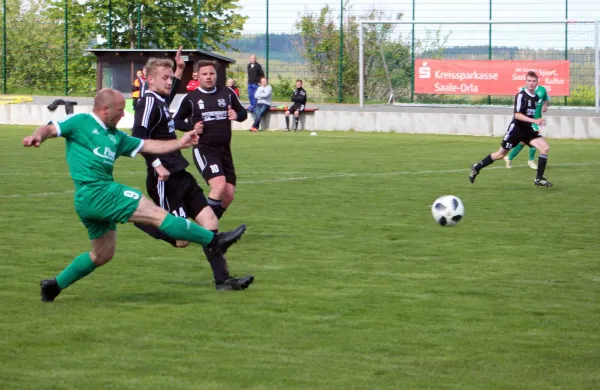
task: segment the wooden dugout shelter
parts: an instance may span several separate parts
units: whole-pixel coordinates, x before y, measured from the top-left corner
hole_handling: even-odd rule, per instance
[[[141,69],[149,59],[153,57],[174,59],[178,50],[158,49],[87,49],[86,51],[96,56],[97,60],[97,74],[96,87],[97,91],[103,88],[109,87],[118,90],[123,93],[131,93],[131,86],[136,76],[137,69]],[[186,86],[190,79],[197,62],[201,60],[210,60],[215,61],[219,64],[219,68],[217,72],[217,85],[225,85],[227,77],[226,74],[229,65],[236,63],[233,59],[200,49],[182,50],[182,56],[186,64],[180,85],[178,89],[177,93],[186,93]]]

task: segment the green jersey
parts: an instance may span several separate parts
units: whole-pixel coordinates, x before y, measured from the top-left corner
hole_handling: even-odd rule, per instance
[[[113,169],[114,161],[119,157],[124,155],[134,157],[140,150],[145,142],[141,139],[132,137],[114,128],[109,128],[93,113],[81,113],[70,115],[60,121],[52,123],[57,128],[58,135],[66,138],[66,159],[69,166],[70,174],[77,188],[89,183],[113,182]]]
[[[535,94],[539,97],[539,103],[536,107],[534,118],[537,119],[542,118],[542,114],[543,104],[545,102],[549,102],[550,100],[549,96],[545,87],[538,85],[535,90]],[[520,90],[525,90],[526,88],[524,87]]]

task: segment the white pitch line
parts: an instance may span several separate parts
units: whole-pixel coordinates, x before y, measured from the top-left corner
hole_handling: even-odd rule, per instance
[[[441,170],[411,171],[379,172],[381,173],[342,173],[318,176],[309,176],[260,180],[238,181],[241,184],[256,184],[276,182],[296,181],[315,180],[335,178],[367,177],[376,176],[386,176],[409,175],[419,175],[445,173],[468,172],[468,169],[464,169]],[[553,164],[551,166],[559,167],[574,166],[600,165],[600,162],[592,162],[588,163],[575,163]],[[507,169],[503,166],[488,167],[486,170],[495,169]],[[521,165],[517,166],[513,166],[513,168],[524,168],[529,167],[526,165]]]
[[[38,197],[51,196],[58,195],[62,195],[71,194],[75,192],[74,190],[68,190],[70,191],[60,192],[50,192],[44,193],[24,194],[2,195],[0,198],[19,198]]]
[[[0,176],[63,176],[70,179],[69,172],[52,172],[48,173],[38,172],[0,172]],[[238,171],[237,174],[280,174],[284,175],[293,174],[304,174],[307,172],[294,172],[268,171]],[[115,176],[128,175],[138,175],[142,176],[145,175],[146,171],[126,171],[124,172],[119,172],[115,173]]]
[[[317,176],[310,176],[283,178],[260,180],[237,181],[240,184],[257,184],[296,181],[302,181],[341,178],[366,177],[377,176],[420,175],[450,173],[463,173],[468,172],[468,169],[464,168],[462,169],[438,170],[408,171],[382,172],[376,173],[341,173]],[[24,198],[71,194],[75,192],[72,190],[63,192],[53,192],[34,194],[26,194],[0,195],[0,199],[13,198]],[[551,167],[587,166],[600,165],[600,162],[589,162],[587,163],[574,163],[552,164]],[[497,169],[507,169],[503,166],[488,167],[486,170]],[[528,168],[527,164],[526,165],[513,166],[513,168]]]

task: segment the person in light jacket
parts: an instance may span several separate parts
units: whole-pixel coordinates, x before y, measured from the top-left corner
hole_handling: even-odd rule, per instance
[[[262,77],[260,80],[260,84],[258,88],[255,93],[255,97],[257,101],[255,112],[255,121],[249,131],[257,132],[260,125],[261,118],[269,111],[271,103],[272,95],[272,87],[269,85],[266,77]]]

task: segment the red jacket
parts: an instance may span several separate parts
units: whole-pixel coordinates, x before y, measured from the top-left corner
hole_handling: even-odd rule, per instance
[[[194,79],[190,80],[186,87],[187,92],[188,91],[192,91],[198,87],[199,87],[199,80],[195,80]]]

